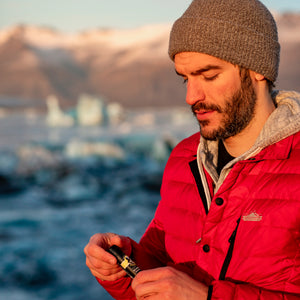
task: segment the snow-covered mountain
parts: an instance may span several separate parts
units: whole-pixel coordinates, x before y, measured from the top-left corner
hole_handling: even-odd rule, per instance
[[[163,103],[169,98],[179,98],[176,91],[173,91],[175,73],[167,56],[168,33],[169,35],[170,25],[157,25],[128,30],[119,30],[105,29],[93,30],[72,35],[65,34],[46,28],[41,28],[30,26],[17,26],[0,31],[0,63],[2,67],[0,71],[0,95],[16,98],[34,99],[41,100],[50,94],[54,94],[66,105],[74,103],[80,93],[87,93],[104,96],[109,100],[118,102],[126,106],[142,106]]]
[[[104,97],[109,101],[118,102],[128,107],[180,105],[184,103],[185,88],[175,74],[172,64],[168,57],[167,53],[170,24],[161,24],[126,30],[104,29],[97,29],[75,34],[68,34],[51,29],[26,25],[20,25],[4,29],[0,33],[0,99],[24,99],[24,104],[31,100],[30,105],[45,105],[44,99],[50,94],[56,95],[65,107],[74,104],[80,94],[87,93]],[[278,88],[300,90],[300,14],[276,14],[282,50]]]

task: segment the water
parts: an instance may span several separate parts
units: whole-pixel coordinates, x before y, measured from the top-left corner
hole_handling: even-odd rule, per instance
[[[0,299],[11,300],[62,300],[112,299],[98,284],[85,265],[85,257],[83,250],[91,235],[97,232],[115,232],[139,240],[152,217],[159,199],[159,189],[164,166],[171,149],[182,137],[187,135],[195,129],[188,118],[178,118],[178,111],[175,115],[168,112],[152,113],[153,122],[149,122],[149,117],[131,115],[128,121],[113,127],[67,128],[49,128],[45,125],[43,116],[14,115],[0,118]]]

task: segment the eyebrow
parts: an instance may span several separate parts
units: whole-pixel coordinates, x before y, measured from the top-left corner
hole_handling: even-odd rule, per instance
[[[221,68],[220,66],[214,65],[207,65],[206,67],[199,69],[191,73],[191,75],[196,76],[194,75],[199,75],[205,72],[212,70],[220,70]],[[176,74],[183,77],[187,75],[185,75],[180,73],[175,69]]]

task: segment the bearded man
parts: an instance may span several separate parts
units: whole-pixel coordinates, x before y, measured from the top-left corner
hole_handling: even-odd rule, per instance
[[[153,219],[139,243],[129,238],[111,233],[95,234],[85,248],[87,265],[103,287],[116,299],[189,299],[222,299],[226,300],[241,299],[253,300],[262,299],[286,300],[299,299],[300,294],[300,95],[295,92],[272,91],[278,72],[280,46],[278,42],[276,23],[267,8],[257,0],[194,0],[185,12],[174,24],[170,35],[169,54],[174,63],[176,73],[183,78],[187,88],[186,101],[191,107],[200,127],[200,132],[180,142],[172,152],[165,169],[161,190],[161,199]],[[133,258],[142,269],[132,281],[116,263],[116,259],[106,251],[112,245],[118,245],[125,253]]]

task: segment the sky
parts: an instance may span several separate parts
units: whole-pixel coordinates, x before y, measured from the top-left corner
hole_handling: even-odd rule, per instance
[[[133,28],[150,24],[165,23],[172,23],[182,14],[192,0],[48,0],[0,0],[0,29],[6,28],[16,24],[26,24],[46,26],[67,32],[74,32],[97,28],[113,28],[120,29]],[[300,0],[261,0],[271,11],[284,12],[289,11],[296,12],[300,12]]]

